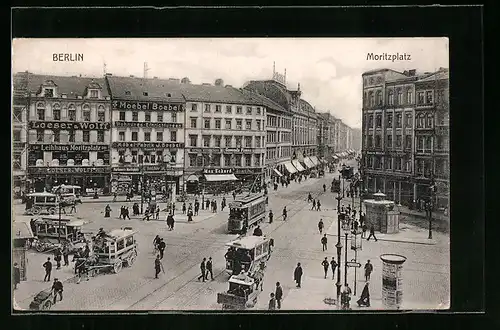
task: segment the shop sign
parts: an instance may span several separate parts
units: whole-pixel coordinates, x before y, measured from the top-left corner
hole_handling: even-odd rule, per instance
[[[91,174],[108,173],[111,169],[108,167],[28,167],[28,173],[33,174]]]
[[[112,109],[117,110],[139,110],[162,111],[176,111],[181,112],[185,110],[185,104],[179,104],[162,102],[142,101],[143,102],[135,101],[120,101],[116,100],[112,102]]]
[[[141,170],[137,167],[113,167],[112,170],[114,172],[138,172]]]
[[[109,122],[72,122],[50,121],[42,121],[44,122],[36,121],[29,121],[29,129],[54,129],[59,130],[57,129],[64,130],[109,130],[111,126]]]
[[[114,125],[116,127],[129,127],[150,128],[180,128],[184,127],[182,123],[174,123],[152,122],[140,122],[120,121],[116,121]]]
[[[207,153],[212,152],[221,153],[223,149],[219,148],[188,148],[188,152],[197,153]]]
[[[233,169],[229,168],[220,168],[216,169],[212,168],[213,169],[205,169],[203,170],[203,174],[233,174]]]
[[[243,148],[227,148],[226,147],[225,152],[242,152],[243,150]]]
[[[72,144],[66,145],[44,144],[33,144],[29,146],[29,151],[74,151],[79,152],[102,151],[109,151],[109,145],[78,145]]]
[[[178,142],[113,142],[112,147],[115,148],[130,148],[153,149],[162,149],[169,148],[173,149],[178,148],[184,148],[184,143]]]

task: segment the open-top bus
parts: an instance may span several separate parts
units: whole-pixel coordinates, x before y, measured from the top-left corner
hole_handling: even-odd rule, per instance
[[[240,197],[228,204],[230,212],[228,222],[228,229],[229,233],[243,233],[251,227],[264,220],[266,215],[266,197],[262,194],[251,194],[251,195]]]
[[[250,236],[244,237],[228,243],[227,242],[228,250],[225,256],[226,262],[226,272],[233,275],[238,275],[241,271],[248,272],[252,277],[254,272],[264,269],[271,254],[271,240],[273,239],[263,236]]]

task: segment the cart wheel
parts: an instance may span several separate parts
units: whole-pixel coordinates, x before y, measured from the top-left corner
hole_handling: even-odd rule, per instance
[[[42,253],[40,252],[44,252],[46,248],[46,244],[40,241],[37,241],[35,245],[35,249],[36,251]]]
[[[50,207],[49,209],[48,207],[48,212],[50,215],[54,215],[56,212],[56,211],[55,207]]]
[[[44,302],[40,308],[42,310],[49,310],[52,306],[52,301],[49,299]]]
[[[30,210],[33,215],[37,215],[40,214],[41,208],[37,206],[34,207]]]
[[[114,273],[119,273],[122,269],[123,265],[123,261],[120,259],[116,260],[113,266],[113,269]]]
[[[128,257],[127,261],[127,265],[128,267],[132,266],[135,262],[137,256],[137,252],[135,251],[133,251],[131,255]]]

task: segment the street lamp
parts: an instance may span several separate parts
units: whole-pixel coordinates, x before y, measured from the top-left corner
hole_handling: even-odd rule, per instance
[[[357,252],[358,250],[362,250],[362,238],[357,239],[359,238],[357,237],[361,235],[358,228],[353,231],[352,230],[351,241],[351,250],[354,250],[355,254],[355,255],[354,259],[350,260],[357,264]],[[354,280],[354,295],[356,295],[357,287],[357,268],[359,267],[355,267]]]
[[[61,241],[61,201],[61,187],[58,187],[58,188],[55,192],[57,196],[58,208],[59,208],[58,213],[58,242],[60,245]],[[57,180],[56,180],[54,182],[57,186]]]
[[[340,227],[341,229],[340,216],[340,203],[342,199],[342,197],[339,192],[336,197],[337,203],[337,216],[338,220],[337,233],[337,242],[336,246],[337,250],[337,258],[338,262],[337,273],[337,280],[336,284],[337,290],[337,303],[340,305],[341,283],[340,280],[341,272],[340,268],[341,262],[341,252],[342,248],[341,237],[340,233],[341,235]]]
[[[140,165],[141,181],[141,202],[140,213],[143,214],[143,210],[144,196],[144,164],[142,164]]]
[[[347,286],[347,272],[348,266],[347,262],[348,258],[347,251],[348,253],[347,244],[348,236],[348,232],[350,228],[349,221],[347,218],[343,218],[345,219],[342,222],[342,229],[344,230],[345,234],[345,258],[344,277],[344,286]],[[339,265],[340,267],[340,262]]]
[[[428,212],[429,226],[429,230],[428,239],[432,239],[432,213],[433,199],[433,195],[436,189],[434,182],[433,181],[429,187],[429,191],[430,195],[428,204],[427,205]]]

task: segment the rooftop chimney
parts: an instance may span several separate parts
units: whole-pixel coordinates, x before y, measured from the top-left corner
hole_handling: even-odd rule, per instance
[[[416,69],[413,69],[408,71],[409,76],[415,76],[416,73]]]
[[[225,85],[226,88],[231,88],[234,86],[230,85]]]
[[[189,84],[190,82],[190,81],[188,77],[184,77],[183,79],[182,77],[181,83],[184,84]]]
[[[219,78],[217,80],[216,78],[214,85],[217,86],[223,86],[224,84],[223,79]]]
[[[409,76],[410,75],[408,71],[406,70],[402,72],[404,73],[402,74]]]
[[[209,83],[202,83],[203,86],[211,86],[211,84]]]
[[[134,75],[130,75],[129,77],[134,77]]]
[[[156,76],[154,76],[153,79],[158,79],[158,77]]]

